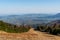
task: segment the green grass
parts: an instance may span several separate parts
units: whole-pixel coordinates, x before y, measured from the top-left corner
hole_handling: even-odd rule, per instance
[[[17,27],[16,25],[6,23],[2,21],[0,21],[0,30],[10,33],[20,33],[29,31],[30,27],[26,27],[22,25],[22,26]]]

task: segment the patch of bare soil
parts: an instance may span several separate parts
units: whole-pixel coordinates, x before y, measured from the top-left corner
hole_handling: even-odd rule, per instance
[[[31,29],[27,32],[23,33],[8,33],[1,31],[0,32],[0,40],[60,40],[60,36],[56,36],[48,34],[41,32],[33,30],[33,28]]]

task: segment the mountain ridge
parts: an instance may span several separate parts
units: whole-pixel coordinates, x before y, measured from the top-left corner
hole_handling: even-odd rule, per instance
[[[54,20],[60,20],[60,15],[59,17],[60,13],[59,13],[55,15],[42,14],[30,14],[18,15],[10,15],[1,17],[0,20],[2,20],[9,23],[16,24],[23,24],[21,23],[28,24],[36,24],[47,23]]]

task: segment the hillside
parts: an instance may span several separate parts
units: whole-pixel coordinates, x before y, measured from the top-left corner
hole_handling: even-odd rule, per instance
[[[0,40],[60,40],[60,36],[56,36],[48,34],[47,34],[43,32],[36,31],[32,29],[30,29],[30,31],[23,33],[18,34],[20,33],[16,34],[17,33],[7,33],[3,32],[5,33],[1,32],[0,35]]]
[[[23,25],[25,24],[21,25],[16,25],[7,23],[3,21],[0,21],[0,30],[3,31],[10,33],[17,33],[26,32],[30,30],[28,29],[32,28],[28,25]]]

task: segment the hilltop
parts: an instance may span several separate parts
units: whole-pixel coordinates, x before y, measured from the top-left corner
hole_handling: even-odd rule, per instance
[[[47,34],[43,32],[35,31],[33,28],[31,29],[27,32],[23,33],[5,33],[1,32],[0,35],[0,40],[8,40],[6,39],[11,40],[60,40],[60,37],[58,36]]]

